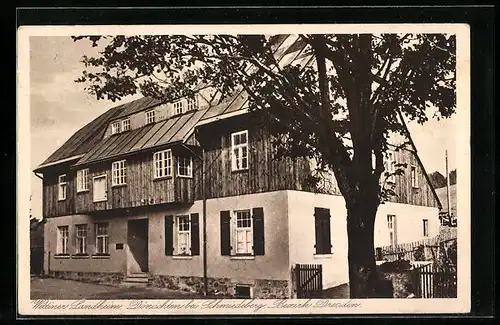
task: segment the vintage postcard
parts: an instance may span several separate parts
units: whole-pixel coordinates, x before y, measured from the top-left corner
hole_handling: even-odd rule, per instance
[[[18,311],[20,315],[197,315],[298,314],[305,315],[463,313],[470,312],[470,42],[467,24],[365,24],[333,25],[22,26],[18,30],[18,125],[17,259]]]

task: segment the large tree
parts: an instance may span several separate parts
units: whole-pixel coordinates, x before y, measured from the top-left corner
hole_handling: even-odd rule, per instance
[[[280,155],[309,157],[316,160],[318,169],[333,171],[347,208],[348,251],[350,292],[352,298],[376,297],[378,284],[374,256],[374,222],[378,207],[384,197],[383,178],[389,176],[384,170],[384,156],[392,134],[407,134],[403,118],[423,123],[431,116],[438,118],[449,117],[455,111],[455,38],[452,34],[391,34],[293,35],[297,40],[291,45],[292,49],[302,49],[301,57],[310,58],[283,64],[274,50],[284,36],[246,35],[81,36],[74,40],[87,39],[101,49],[98,56],[82,58],[86,67],[78,81],[88,84],[86,89],[100,99],[117,100],[136,93],[168,100],[183,96],[191,96],[196,86],[203,82],[220,90],[223,99],[242,89],[248,94],[250,110],[263,111],[262,125],[274,135],[273,139]]]

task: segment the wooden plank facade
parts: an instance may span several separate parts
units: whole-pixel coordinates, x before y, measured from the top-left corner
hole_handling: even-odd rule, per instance
[[[306,158],[278,158],[273,153],[270,136],[259,127],[259,123],[249,114],[222,120],[204,125],[186,141],[186,146],[194,147],[194,152],[179,145],[172,147],[174,177],[154,179],[153,151],[138,153],[121,158],[115,160],[127,159],[127,185],[112,186],[111,161],[95,163],[89,166],[89,191],[76,193],[76,170],[67,165],[52,168],[44,173],[43,210],[46,217],[143,206],[170,203],[190,203],[203,199],[202,190],[202,181],[201,147],[205,150],[206,199],[282,190],[304,190],[304,181],[312,171],[309,162]],[[438,205],[424,171],[413,151],[402,149],[395,152],[396,163],[407,163],[404,174],[395,176],[394,190],[395,194],[390,200],[392,202],[422,206],[437,207]],[[232,171],[231,162],[231,133],[248,130],[249,143],[248,170]],[[93,202],[92,177],[107,175],[107,200],[103,202]],[[187,154],[192,155],[193,163],[193,178],[177,177],[176,156]],[[58,175],[67,174],[67,200],[58,201]],[[411,167],[415,168],[418,186],[414,187],[411,183]],[[337,190],[334,194],[341,195]]]

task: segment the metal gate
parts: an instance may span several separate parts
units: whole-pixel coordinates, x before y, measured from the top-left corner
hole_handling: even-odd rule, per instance
[[[323,288],[322,287],[322,265],[300,264],[296,264],[294,269],[295,275],[296,288],[297,298],[318,298],[322,297]]]

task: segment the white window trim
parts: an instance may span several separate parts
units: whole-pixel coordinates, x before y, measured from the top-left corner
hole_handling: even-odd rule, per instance
[[[63,226],[58,226],[57,229],[57,237],[56,254],[59,255],[69,255],[68,247],[69,241],[69,228],[68,224]],[[63,232],[67,235],[64,237],[62,232],[62,228],[65,228],[65,232]],[[65,239],[65,243],[63,245],[63,243],[64,238]]]
[[[103,174],[104,175],[100,175],[93,177],[92,182],[93,187],[93,191],[92,195],[93,197],[93,202],[102,202],[107,201],[107,175]],[[104,190],[104,197],[96,200],[95,197],[95,189],[94,187],[95,179],[99,179],[97,178],[104,178],[105,189]]]
[[[163,178],[172,177],[173,171],[173,160],[172,153],[171,149],[168,149],[164,150],[153,153],[153,163],[154,173],[153,178],[156,179],[161,179]],[[162,166],[161,168],[157,167],[158,163],[158,161],[162,161]],[[159,175],[159,170],[163,170],[163,175]],[[166,155],[168,151],[169,153],[169,157],[167,160]],[[157,159],[157,155],[159,155],[161,159]],[[171,162],[168,165],[170,165],[167,167],[167,162]]]
[[[422,218],[423,223],[422,221],[423,233],[423,237],[429,237],[429,220],[424,218],[423,220]]]
[[[156,113],[155,109],[153,109],[145,112],[146,124],[151,124],[156,122]],[[151,117],[152,115],[152,119]]]
[[[107,222],[96,222],[94,228],[95,226],[95,253],[101,255],[108,255],[110,254],[109,249],[110,244],[109,239],[109,223]],[[101,224],[106,225],[106,234],[104,235],[98,235],[98,225],[100,225]],[[104,252],[99,252],[98,238],[102,238],[100,237],[107,238],[102,242],[105,244],[103,248],[104,248]]]
[[[250,162],[249,161],[249,145],[248,130],[245,130],[237,132],[231,133],[231,163],[232,171],[237,171],[248,170]],[[237,159],[234,153],[235,149],[239,149],[247,151],[246,152],[246,156],[247,162],[246,167],[242,167],[238,168],[236,166],[236,161]],[[234,142],[234,137],[241,134],[245,134],[246,136],[246,143],[242,144],[235,145]],[[242,154],[241,156],[241,162],[242,160]]]
[[[121,121],[121,131],[124,132],[129,131],[130,129],[130,118],[126,118]],[[126,124],[128,128],[125,131],[125,126]],[[127,122],[129,123],[126,123]]]
[[[251,209],[239,209],[232,212],[233,216],[231,219],[232,221],[230,225],[231,229],[230,228],[231,244],[232,247],[231,252],[231,257],[243,257],[242,259],[249,257],[254,257],[255,255],[254,251],[253,234],[253,218]],[[251,244],[250,252],[240,253],[237,252],[237,242],[238,238],[237,237],[238,229],[244,232],[250,232]],[[250,227],[237,228],[237,214],[240,212],[248,212],[250,219]]]
[[[89,168],[85,168],[77,171],[77,193],[86,192],[90,191],[89,178]]]
[[[174,115],[176,115],[183,114],[185,111],[184,107],[184,103],[183,100],[178,100],[174,102],[173,101],[173,105]],[[178,110],[179,108],[179,112]]]
[[[76,248],[77,254],[87,254],[87,241],[88,235],[87,224],[78,224],[74,226],[76,227],[76,229],[75,234],[76,232]],[[83,246],[83,251],[80,251],[79,239],[83,239],[83,243],[82,248]],[[79,233],[79,228],[83,228],[85,236],[81,236]]]
[[[410,179],[412,188],[418,188],[419,186],[418,181],[418,177],[417,168],[415,165],[411,165],[410,170]]]
[[[180,170],[181,170],[180,165],[180,160],[183,159],[188,159],[185,157],[176,157],[177,165],[177,176],[183,178],[192,178],[193,176],[193,164],[192,157],[188,157],[189,159],[189,165],[187,169],[188,170],[188,174],[186,175],[181,175]]]
[[[111,123],[111,135],[118,134],[121,132],[121,125],[120,121],[114,121],[112,122]]]
[[[112,186],[120,186],[127,185],[127,165],[126,160],[119,160],[121,161],[116,161],[112,163]],[[123,166],[120,165],[123,164]]]
[[[191,241],[192,231],[191,216],[188,214],[179,214],[174,217],[174,225],[175,229],[174,236],[174,252],[173,256],[177,257],[178,259],[187,258],[192,258],[192,252]],[[187,247],[187,254],[180,254],[180,239],[179,241],[180,234],[188,234]],[[189,228],[189,230],[179,231],[179,221],[180,217],[187,217]]]
[[[67,176],[66,174],[60,174],[58,178],[58,201],[62,201],[66,200],[67,196]],[[60,178],[65,177],[66,179],[66,181],[62,182]]]
[[[186,111],[198,110],[199,104],[198,96],[195,95],[193,99],[189,98],[187,98],[187,107]]]

